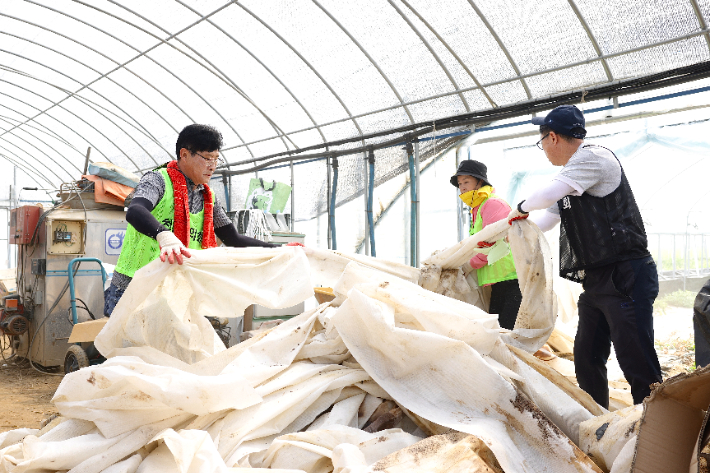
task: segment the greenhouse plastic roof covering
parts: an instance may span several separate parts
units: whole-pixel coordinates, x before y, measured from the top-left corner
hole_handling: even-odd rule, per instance
[[[539,0],[379,0],[357,1],[329,0],[199,0],[76,0],[1,0],[0,11],[0,155],[44,185],[57,186],[80,176],[88,146],[92,161],[109,161],[138,173],[171,159],[179,129],[192,122],[214,124],[225,137],[224,157],[232,163],[442,119],[526,104],[542,104],[541,99],[607,86],[606,93],[627,81],[705,63],[710,59],[710,0]]]

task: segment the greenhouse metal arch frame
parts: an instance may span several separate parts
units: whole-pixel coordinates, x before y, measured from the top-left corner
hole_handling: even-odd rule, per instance
[[[112,162],[139,174],[171,158],[176,132],[190,122],[211,123],[224,133],[225,177],[274,165],[274,157],[314,159],[302,153],[321,149],[320,158],[381,149],[448,127],[460,128],[543,110],[555,104],[623,95],[625,83],[639,90],[704,77],[704,64],[710,60],[710,4],[707,0],[651,1],[601,0],[547,0],[543,2],[474,0],[373,0],[363,3],[328,0],[231,1],[217,0],[164,0],[152,2],[106,0],[5,0],[0,8],[0,152],[7,165],[20,167],[34,182],[51,187],[76,178],[90,146],[94,160]],[[379,160],[373,181],[381,180],[393,161]],[[341,168],[340,181],[346,182],[355,170]],[[342,203],[348,196],[327,202]],[[669,74],[665,83],[657,75]]]

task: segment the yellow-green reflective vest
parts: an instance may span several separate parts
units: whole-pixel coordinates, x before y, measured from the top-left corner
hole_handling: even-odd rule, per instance
[[[136,271],[160,256],[160,250],[158,242],[154,239],[137,231],[132,225],[128,224],[122,249],[115,270],[120,273],[133,278]],[[151,212],[159,222],[172,232],[174,219],[174,192],[172,182],[165,168],[161,168],[160,171],[165,183],[165,192],[160,200]],[[190,224],[188,249],[202,249],[202,244],[204,213],[204,208],[197,214],[190,213]]]
[[[513,257],[509,250],[508,254],[496,262],[492,265],[487,265],[477,269],[478,284],[481,286],[509,280],[517,279],[517,274],[515,268]],[[483,229],[483,221],[482,216],[483,208],[489,199],[485,199],[480,205],[475,219],[470,230],[470,235],[474,235]],[[491,194],[490,198],[499,198],[495,194]]]

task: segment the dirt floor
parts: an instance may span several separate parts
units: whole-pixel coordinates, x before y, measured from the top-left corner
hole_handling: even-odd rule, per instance
[[[54,376],[37,372],[29,364],[26,360],[17,360],[13,359],[6,361],[0,359],[0,397],[3,407],[0,416],[0,433],[19,428],[39,428],[42,422],[56,412],[51,400],[62,378],[61,376]]]

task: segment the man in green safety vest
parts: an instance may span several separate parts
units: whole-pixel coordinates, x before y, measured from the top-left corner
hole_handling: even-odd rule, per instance
[[[176,145],[176,159],[144,175],[136,187],[134,195],[126,214],[128,224],[122,248],[111,284],[105,292],[104,315],[110,316],[132,279],[136,271],[157,258],[170,264],[183,264],[183,258],[191,258],[191,251],[215,247],[217,236],[226,246],[239,247],[274,247],[275,245],[239,234],[208,184],[217,166],[224,163],[219,156],[223,138],[219,131],[208,125],[192,124],[184,128],[179,134]]]
[[[451,177],[450,181],[453,186],[458,188],[460,192],[459,198],[471,209],[471,226],[469,231],[470,235],[474,235],[490,224],[507,217],[511,209],[505,201],[493,193],[494,191],[487,178],[487,168],[483,163],[470,159],[462,162],[455,175]],[[471,258],[469,262],[471,268],[477,270],[478,286],[491,286],[489,313],[498,314],[500,326],[510,330],[514,328],[518,312],[522,299],[512,254],[508,248],[507,254],[490,265],[486,254],[478,253]],[[487,247],[493,245],[485,242],[480,242],[478,247]]]

